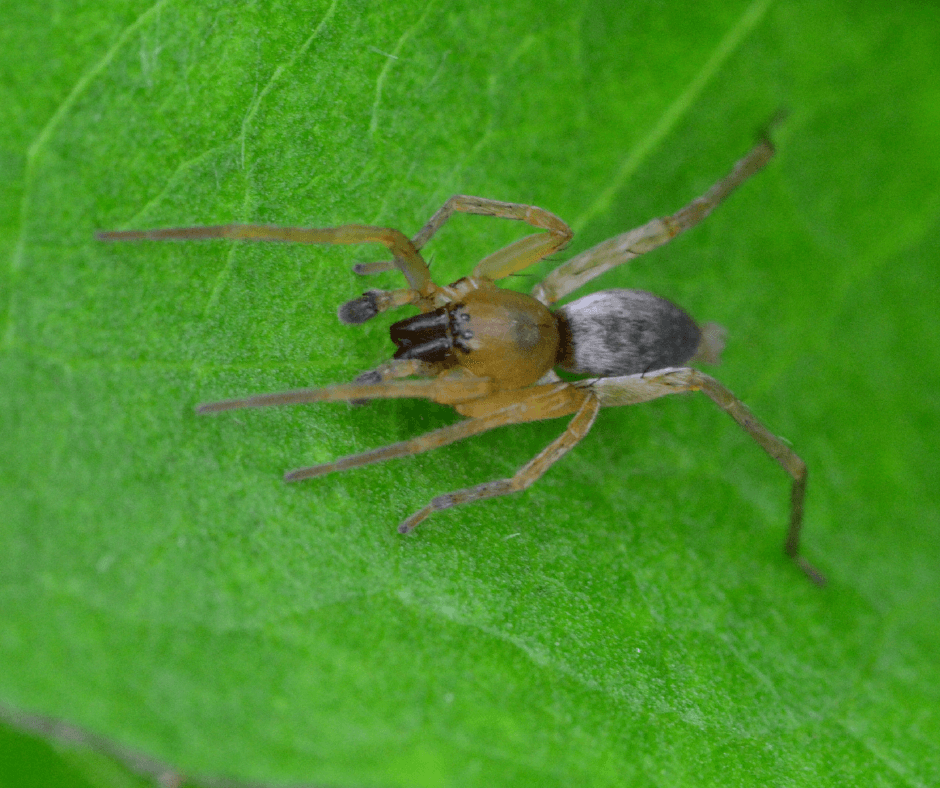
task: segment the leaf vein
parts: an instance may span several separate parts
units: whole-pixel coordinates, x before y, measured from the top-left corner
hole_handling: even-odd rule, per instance
[[[386,60],[376,80],[375,92],[369,128],[370,137],[374,137],[378,128],[378,115],[382,100],[384,86],[393,63],[397,59],[400,52],[405,44],[423,24],[435,3],[431,0],[425,7],[417,21],[402,33],[391,52],[387,55]]]
[[[599,195],[592,205],[570,223],[576,234],[581,232],[590,221],[609,209],[617,193],[689,110],[699,97],[706,86],[762,19],[772,0],[754,0],[717,45],[710,56],[693,77],[683,92],[670,104],[650,131],[629,152],[611,182]]]
[[[305,54],[312,44],[319,36],[334,14],[336,9],[339,4],[339,0],[333,0],[323,17],[310,35],[287,61],[277,66],[262,89],[256,93],[248,109],[242,122],[239,138],[241,151],[241,160],[242,168],[245,169],[246,151],[246,142],[249,126],[254,119],[262,103],[285,72],[289,71],[301,56]]]

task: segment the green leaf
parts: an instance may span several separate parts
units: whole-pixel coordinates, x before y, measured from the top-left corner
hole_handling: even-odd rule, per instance
[[[15,7],[1,31],[0,220],[0,702],[9,721],[42,714],[81,727],[97,749],[139,753],[182,775],[278,783],[361,786],[624,785],[932,785],[940,781],[940,637],[938,412],[937,253],[940,231],[940,19],[927,4],[737,2],[669,5],[610,2],[181,4],[162,1]],[[728,327],[731,340],[718,376],[809,462],[805,552],[832,580],[824,591],[811,586],[782,555],[789,481],[728,418],[699,396],[603,412],[589,438],[526,493],[439,513],[405,539],[395,525],[438,493],[513,474],[563,429],[563,421],[508,428],[420,456],[285,487],[281,472],[388,443],[456,421],[452,410],[416,401],[311,406],[196,417],[198,401],[348,380],[390,356],[387,314],[359,328],[338,324],[335,308],[367,287],[397,286],[396,274],[357,281],[350,264],[381,258],[383,249],[206,243],[98,244],[93,231],[243,221],[321,226],[360,221],[415,231],[451,193],[539,204],[573,223],[573,253],[689,202],[751,146],[757,128],[782,106],[791,113],[777,134],[779,156],[698,229],[588,286],[648,288]],[[428,247],[437,281],[454,281],[483,256],[525,232],[516,223],[457,216]],[[555,263],[550,261],[509,285],[525,291]],[[77,769],[91,785],[112,784],[104,769]]]

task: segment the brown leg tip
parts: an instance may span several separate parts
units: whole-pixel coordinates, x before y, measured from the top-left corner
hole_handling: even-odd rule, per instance
[[[399,534],[406,534],[410,532],[426,519],[433,510],[432,506],[429,505],[414,513],[401,523],[398,528]]]
[[[282,478],[284,482],[292,482],[304,480],[324,475],[335,469],[334,464],[329,463],[297,469],[285,473]]]
[[[802,556],[796,556],[794,560],[807,577],[818,587],[825,587],[828,581],[826,577]]]

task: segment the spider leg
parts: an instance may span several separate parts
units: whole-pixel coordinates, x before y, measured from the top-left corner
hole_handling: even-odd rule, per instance
[[[602,273],[667,243],[679,234],[695,226],[704,219],[737,188],[766,165],[775,153],[765,129],[763,138],[748,154],[737,162],[731,172],[712,186],[706,194],[694,200],[671,216],[654,219],[641,226],[603,242],[577,255],[553,271],[533,289],[532,296],[548,307]]]
[[[430,503],[403,521],[398,529],[401,534],[412,530],[432,513],[458,505],[508,494],[526,489],[536,481],[558,460],[587,435],[601,407],[599,399],[594,396],[587,396],[564,432],[513,476],[502,480],[488,482],[435,497]]]
[[[478,377],[459,368],[434,378],[428,379],[384,380],[332,385],[321,388],[311,388],[257,395],[236,399],[207,403],[197,406],[197,413],[206,413],[245,408],[333,401],[348,401],[403,398],[425,398],[443,404],[453,404],[475,399],[489,394],[492,388],[491,378]]]
[[[454,213],[459,212],[522,221],[549,232],[526,237],[485,258],[475,267],[473,275],[496,280],[507,276],[533,264],[544,257],[564,247],[570,240],[573,234],[567,224],[554,214],[539,207],[464,195],[453,195],[443,205],[411,240],[416,249],[420,250]],[[372,274],[391,269],[394,261],[358,264],[354,269],[358,274]]]
[[[298,469],[285,474],[285,481],[295,481],[319,476],[392,459],[421,453],[447,445],[502,426],[517,423],[523,420],[520,416],[521,405],[515,404],[479,418],[470,418],[399,443],[392,444],[361,453],[340,458],[332,462]]]
[[[327,228],[280,227],[254,224],[230,224],[213,226],[170,228],[140,231],[134,230],[97,232],[97,240],[109,241],[166,240],[198,240],[222,238],[237,240],[272,241],[313,244],[345,244],[382,243],[394,254],[394,264],[401,270],[411,288],[423,296],[431,295],[434,288],[427,265],[411,241],[400,231],[390,228],[353,224]]]
[[[692,368],[665,369],[649,374],[597,379],[580,383],[595,392],[603,406],[629,405],[669,395],[692,391],[701,391],[732,417],[762,449],[792,477],[790,521],[784,548],[785,552],[815,584],[822,586],[826,581],[824,575],[811,564],[799,551],[807,477],[807,465],[782,439],[770,432],[732,392],[713,378]]]

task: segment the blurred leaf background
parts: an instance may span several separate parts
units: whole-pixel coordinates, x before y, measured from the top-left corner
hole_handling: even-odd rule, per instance
[[[937,253],[940,243],[940,16],[922,2],[494,2],[97,2],[7,6],[0,38],[0,446],[0,683],[2,780],[14,785],[140,785],[138,752],[193,780],[352,786],[633,785],[935,785],[940,779],[938,425]],[[334,309],[367,286],[394,286],[394,274],[357,282],[349,265],[382,257],[376,248],[300,248],[222,243],[105,245],[92,241],[94,229],[248,221],[319,226],[364,221],[415,231],[449,195],[460,192],[541,205],[569,220],[577,234],[571,254],[689,202],[751,146],[756,129],[782,106],[791,114],[777,134],[779,156],[697,230],[588,286],[650,288],[731,331],[721,378],[808,461],[811,471],[804,549],[831,579],[816,590],[781,556],[789,481],[705,398],[687,397],[602,414],[590,437],[527,493],[439,514],[406,539],[395,525],[438,493],[513,473],[564,428],[556,421],[503,430],[426,455],[286,487],[281,472],[391,442],[455,421],[451,410],[417,401],[293,408],[195,418],[195,403],[235,395],[346,380],[389,356],[388,314],[360,328],[339,325]],[[428,248],[438,281],[457,279],[482,256],[525,232],[513,223],[458,216]],[[37,714],[80,726],[96,749],[120,753],[130,770],[98,754],[23,732]],[[524,291],[557,260],[509,284]]]

